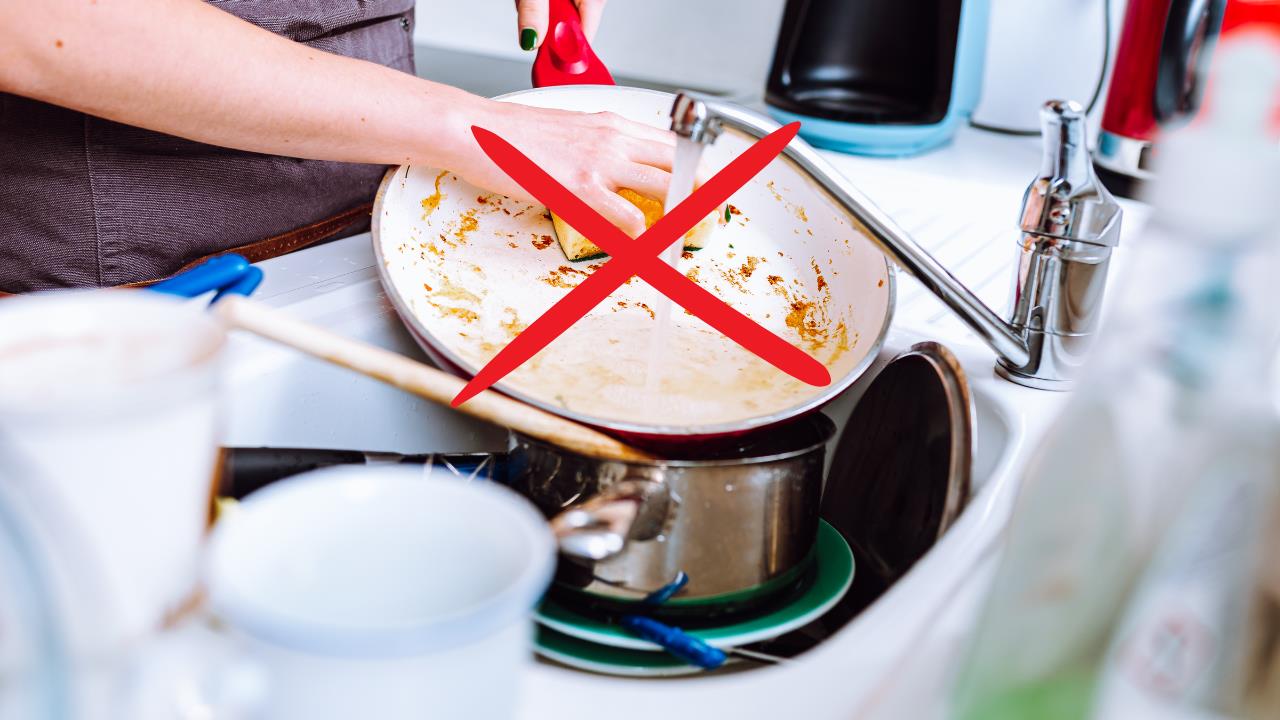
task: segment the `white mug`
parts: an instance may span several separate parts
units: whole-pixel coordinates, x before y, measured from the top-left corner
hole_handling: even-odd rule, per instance
[[[197,305],[158,294],[133,290],[45,292],[0,302],[0,471],[9,502],[29,516],[55,599],[63,613],[68,646],[72,655],[97,655],[145,637],[191,601],[212,498],[218,440],[217,364],[224,341],[223,327]]]
[[[0,717],[21,716],[26,708],[54,706],[76,718],[112,717],[108,700],[132,656],[195,597],[198,565],[208,523],[218,441],[218,361],[224,340],[223,328],[199,305],[137,290],[43,292],[0,302],[0,503],[8,552],[0,561],[0,629],[0,672],[0,676],[31,677],[38,682],[0,683]]]
[[[232,629],[244,657],[260,670],[262,695],[248,703],[248,716],[278,720],[340,718],[502,718],[514,715],[520,670],[529,662],[532,628],[529,613],[550,582],[555,560],[554,541],[544,518],[526,499],[500,485],[460,480],[441,470],[396,466],[325,469],[288,479],[251,494],[215,526],[204,571],[211,611]]]

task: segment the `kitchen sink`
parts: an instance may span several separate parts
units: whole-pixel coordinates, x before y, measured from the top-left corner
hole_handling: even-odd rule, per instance
[[[533,660],[525,690],[523,717],[597,718],[602,707],[612,708],[611,717],[641,717],[668,710],[674,702],[707,709],[750,708],[753,716],[845,717],[872,700],[888,674],[911,660],[912,644],[979,563],[1004,525],[1015,483],[1014,470],[1027,442],[1027,407],[1056,405],[1057,395],[1017,387],[994,376],[991,353],[977,344],[946,342],[966,370],[975,403],[975,444],[972,500],[950,530],[896,584],[884,589],[850,621],[784,665],[671,680],[636,680],[593,675]],[[228,445],[345,448],[397,453],[500,451],[506,448],[506,431],[420,400],[363,377],[252,338],[239,337],[230,358]],[[387,305],[368,257],[368,239],[359,237],[270,261],[260,299],[299,317],[328,326],[331,330],[418,357],[420,353]],[[823,411],[842,427],[870,379],[893,357],[929,335],[895,326],[871,371]],[[327,274],[312,278],[300,263],[317,263]],[[351,270],[334,274],[344,263]],[[662,681],[661,693],[650,685]]]
[[[635,680],[594,675],[532,660],[521,707],[522,717],[596,718],[604,712],[615,718],[644,717],[684,706],[688,714],[815,718],[860,716],[882,696],[890,680],[920,663],[926,637],[962,594],[974,596],[972,577],[980,569],[1007,519],[1018,473],[1029,446],[1060,404],[1062,395],[1018,387],[994,376],[992,353],[971,337],[948,333],[942,323],[919,324],[937,312],[906,277],[900,289],[898,317],[875,364],[865,377],[823,410],[842,426],[871,376],[896,355],[922,340],[938,340],[950,348],[966,371],[975,403],[975,446],[972,500],[950,530],[896,583],[873,594],[874,599],[848,622],[784,665],[667,680]],[[506,431],[411,396],[367,378],[250,337],[236,337],[229,357],[227,445],[250,447],[347,448],[389,453],[492,452],[506,448]],[[256,297],[301,319],[421,359],[421,355],[382,294],[366,234],[262,263],[267,278]],[[997,273],[987,265],[968,272]],[[1004,281],[992,280],[995,294]]]

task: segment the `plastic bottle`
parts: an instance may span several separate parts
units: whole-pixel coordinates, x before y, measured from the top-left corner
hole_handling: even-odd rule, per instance
[[[1007,534],[1006,547],[952,697],[952,716],[969,720],[1084,718],[1091,714],[1101,666],[1114,629],[1142,569],[1201,476],[1235,472],[1215,462],[1239,455],[1250,468],[1266,465],[1256,440],[1273,430],[1270,377],[1280,302],[1280,270],[1272,242],[1280,215],[1280,157],[1265,125],[1275,60],[1255,49],[1235,53],[1224,47],[1219,55],[1212,119],[1204,127],[1189,129],[1167,145],[1150,222],[1133,249],[1126,274],[1113,281],[1117,302],[1087,375],[1026,468]]]

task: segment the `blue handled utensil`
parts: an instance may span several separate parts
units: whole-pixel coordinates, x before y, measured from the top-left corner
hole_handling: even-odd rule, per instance
[[[211,304],[230,294],[249,296],[263,280],[263,272],[250,264],[246,258],[235,254],[227,254],[210,259],[186,271],[150,286],[148,290],[183,297],[193,298],[212,291],[216,293]]]
[[[628,614],[618,620],[624,628],[641,638],[658,645],[670,654],[694,666],[709,670],[717,669],[725,663],[730,654],[765,664],[777,664],[787,661],[783,658],[742,648],[719,649],[677,627],[671,626],[644,615]],[[690,580],[686,573],[679,571],[675,578],[668,584],[648,595],[642,602],[643,606],[655,607],[664,603],[680,591]]]
[[[679,629],[648,617],[637,615],[623,615],[620,621],[623,627],[640,637],[661,646],[668,653],[698,667],[709,670],[718,668],[726,662],[727,656],[725,652],[709,645],[704,641]]]

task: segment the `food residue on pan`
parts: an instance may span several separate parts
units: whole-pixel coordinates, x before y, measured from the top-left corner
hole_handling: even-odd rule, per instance
[[[803,206],[796,204],[785,199],[778,191],[773,180],[767,183],[768,189],[775,199],[783,204],[795,217],[803,222],[808,223],[808,218]]]
[[[827,283],[816,260],[811,259],[811,266],[816,276],[817,288],[820,293],[827,288]]]
[[[466,242],[468,234],[478,229],[479,225],[478,221],[475,215],[476,211],[474,208],[465,212],[459,219],[458,227],[454,230],[453,235],[457,243],[461,244]]]
[[[500,326],[505,330],[510,338],[513,338],[528,327],[527,323],[521,322],[517,311],[511,307],[505,307],[503,320],[500,322]]]
[[[746,295],[749,291],[738,274],[736,270],[732,269],[720,270],[720,276],[733,287]],[[717,285],[716,289],[717,295],[721,292]]]
[[[852,345],[850,342],[848,329],[844,320],[840,320],[837,324],[833,331],[834,347],[830,355],[825,362],[829,365],[833,364],[856,344],[856,336]]]
[[[691,268],[685,273],[685,277],[692,282],[697,283],[699,276],[700,268],[695,266]]]
[[[623,300],[615,301],[615,305],[611,308],[613,312],[617,312],[621,309],[626,309],[632,307],[638,308],[646,312],[649,316],[651,320],[656,319],[656,315],[654,311],[648,304],[639,301],[629,302]],[[611,342],[611,344],[616,344],[616,342]]]
[[[692,252],[688,250],[684,250],[681,254],[682,259],[688,260],[692,260],[694,256]]]
[[[441,171],[436,177],[434,183],[434,192],[421,200],[421,206],[423,209],[422,219],[425,220],[436,210],[442,200],[445,196],[441,189],[441,181],[449,171]]]
[[[563,288],[567,289],[576,287],[583,279],[592,273],[565,265],[561,265],[539,278],[543,282],[554,287]]]
[[[762,257],[748,255],[745,262],[738,267],[720,271],[721,276],[731,285],[743,293],[750,293],[746,285],[761,263],[767,261]],[[734,253],[727,253],[726,257],[732,259]]]
[[[532,245],[539,250],[544,250],[551,246],[554,240],[549,234],[544,234],[537,236],[532,240]]]
[[[804,292],[804,284],[794,279],[790,285],[780,275],[768,275],[767,279],[772,289],[787,302],[788,306],[785,323],[808,348],[811,354],[820,357],[829,351],[825,361],[829,366],[852,347],[848,337],[848,331],[843,318],[833,324],[830,306],[832,300],[830,288],[816,260],[810,259],[811,267],[815,275],[817,297],[811,297]]]
[[[472,309],[440,305],[435,303],[431,304],[440,312],[441,316],[452,316],[457,317],[468,323],[474,322],[479,319],[478,313]]]
[[[441,285],[439,289],[433,292],[433,297],[454,300],[478,305],[481,300],[480,296],[463,287],[452,282],[447,278],[440,278]]]

